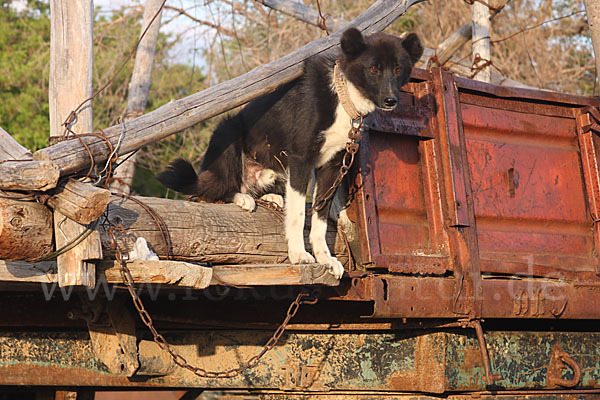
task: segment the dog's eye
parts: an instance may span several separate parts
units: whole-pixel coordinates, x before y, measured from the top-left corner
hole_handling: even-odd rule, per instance
[[[403,68],[401,67],[396,67],[395,72],[395,73],[400,74],[403,72]]]
[[[369,69],[370,72],[374,74],[378,73],[379,71],[379,69],[375,66],[371,66]]]

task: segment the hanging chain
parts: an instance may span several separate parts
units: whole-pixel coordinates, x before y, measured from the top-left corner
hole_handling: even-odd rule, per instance
[[[123,236],[126,230],[120,225],[114,226],[107,230],[111,243],[116,252],[116,259],[120,263],[122,280],[128,291],[143,323],[150,330],[154,341],[161,349],[169,354],[175,364],[182,368],[189,370],[197,376],[203,378],[233,378],[247,370],[255,367],[260,361],[264,355],[276,345],[286,329],[290,321],[297,313],[301,304],[316,304],[319,299],[312,293],[300,292],[288,308],[285,318],[259,353],[247,360],[244,364],[239,367],[221,371],[209,371],[202,368],[191,365],[182,355],[176,352],[166,340],[163,335],[158,332],[155,327],[152,319],[145,307],[135,288],[135,283],[127,264],[128,256],[122,253],[114,234],[114,231],[118,231]]]
[[[315,200],[313,205],[306,212],[310,214],[322,210],[331,199],[354,163],[355,156],[358,151],[362,125],[363,123],[363,118],[362,116],[352,121],[350,130],[348,134],[349,141],[346,143],[344,156],[343,157],[339,173],[334,182],[330,187],[319,199]]]

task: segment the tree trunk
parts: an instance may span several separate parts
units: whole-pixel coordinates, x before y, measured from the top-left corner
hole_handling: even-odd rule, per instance
[[[587,16],[595,57],[596,75],[596,79],[600,73],[600,3],[596,0],[584,0]]]
[[[476,1],[472,4],[472,44],[473,64],[476,69],[473,79],[489,83],[491,79],[491,67],[485,64],[491,60],[490,45],[490,11],[487,5]]]
[[[146,107],[151,81],[152,71],[159,31],[161,23],[161,12],[152,23],[139,45],[136,53],[132,76],[128,92],[128,102],[124,121],[128,121],[143,114]],[[114,172],[113,179],[110,184],[110,189],[122,193],[129,194],[134,176],[136,156],[135,154],[125,160],[127,154],[118,158],[118,162],[123,162]],[[163,0],[147,0],[144,11],[142,26],[142,34],[150,23],[162,4]]]

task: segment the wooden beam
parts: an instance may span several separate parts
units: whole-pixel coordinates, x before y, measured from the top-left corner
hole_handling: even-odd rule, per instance
[[[36,202],[12,200],[5,198],[0,198],[0,260],[24,260],[33,261],[50,254],[53,250],[52,213],[48,208]]]
[[[151,82],[152,71],[159,31],[161,23],[161,16],[162,12],[152,21],[157,12],[161,6],[164,0],[147,0],[145,5],[142,23],[142,32],[152,22],[145,35],[141,41],[136,52],[133,70],[128,92],[128,101],[124,120],[128,121],[143,114],[145,110]],[[127,158],[120,156],[118,162],[123,162],[115,169],[110,186],[111,190],[121,193],[129,194],[135,171],[136,153]]]
[[[62,124],[81,103],[92,96],[93,48],[93,0],[50,0],[51,37],[50,50],[50,77],[49,94],[50,116],[50,138],[62,138],[66,130]],[[89,260],[102,259],[100,236],[95,230],[76,246],[57,257],[59,286],[84,285],[92,289],[95,285],[95,264]],[[54,216],[55,242],[57,250],[67,246],[86,232],[87,227],[70,219],[55,209]],[[90,101],[77,111],[75,117],[68,124],[68,128],[77,134],[93,132],[92,105]],[[83,149],[82,157],[88,157]],[[59,164],[62,176],[64,172]]]
[[[110,191],[105,189],[99,188],[94,186],[90,183],[84,183],[70,178],[68,181],[61,185],[55,190],[53,195],[49,198],[47,204],[55,210],[61,212],[62,214],[80,224],[86,225],[98,219],[104,212],[110,200]]]
[[[210,285],[213,274],[213,270],[208,267],[181,261],[161,260],[137,260],[126,263],[131,273],[132,277],[136,283],[158,284],[162,284],[199,289],[204,289]],[[107,283],[122,283],[121,267],[119,262],[115,261],[104,261],[99,266],[99,277],[103,275]]]
[[[60,172],[58,167],[51,161],[5,161],[0,164],[0,189],[7,190],[18,190],[25,191],[29,190],[38,191],[44,191],[55,188],[60,177]]]
[[[330,271],[326,265],[316,264],[261,264],[257,265],[217,265],[213,266],[213,274],[211,285],[235,286],[286,285],[312,285],[316,284],[320,285],[335,286],[339,285],[339,280]]]
[[[318,264],[261,264],[217,265],[210,267],[179,261],[159,260],[157,261],[136,261],[128,262],[127,266],[136,284],[156,284],[199,289],[203,289],[211,285],[230,286],[309,285],[318,285],[337,286],[340,282],[330,272],[326,266]],[[53,283],[58,282],[56,262],[51,261],[35,263],[0,261],[0,282],[20,282]],[[121,265],[116,261],[104,261],[97,265],[98,280],[104,279],[108,284],[122,284]]]
[[[120,124],[104,129],[105,134],[112,144],[116,147],[120,136],[124,136],[119,153],[124,154],[161,139],[223,112],[238,106],[269,92],[301,75],[303,61],[316,54],[332,51],[338,49],[341,31],[310,43],[290,54],[268,64],[256,68],[241,76],[214,86],[185,98],[168,103],[156,110],[125,123],[123,130]],[[423,0],[379,0],[351,24],[367,34],[380,31],[393,22],[411,6]],[[78,140],[68,140],[38,151],[34,155],[35,160],[51,160],[57,164],[64,175],[83,170],[91,165],[88,154]],[[96,138],[84,138],[91,151],[96,162],[100,163],[106,160],[109,155],[105,142]]]

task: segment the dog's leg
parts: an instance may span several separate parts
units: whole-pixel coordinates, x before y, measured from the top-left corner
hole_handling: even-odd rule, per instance
[[[304,242],[304,230],[306,199],[306,191],[310,174],[310,170],[306,168],[306,163],[298,159],[296,163],[289,159],[289,177],[286,184],[285,201],[285,230],[288,247],[288,256],[291,263],[311,263],[315,262],[313,256],[306,252]]]
[[[331,201],[329,201],[326,206],[320,210],[313,213],[311,220],[311,229],[309,237],[314,255],[318,263],[328,265],[333,275],[338,279],[342,277],[344,269],[341,263],[331,254],[326,241],[327,223],[329,213],[331,206]],[[340,162],[338,157],[334,157],[334,159],[319,169],[316,176],[316,184],[313,196],[313,204],[325,194],[333,183],[339,172],[339,167]]]
[[[250,195],[245,193],[236,193],[233,197],[233,203],[238,206],[244,210],[249,211],[254,211],[256,205],[255,202],[254,198]]]

